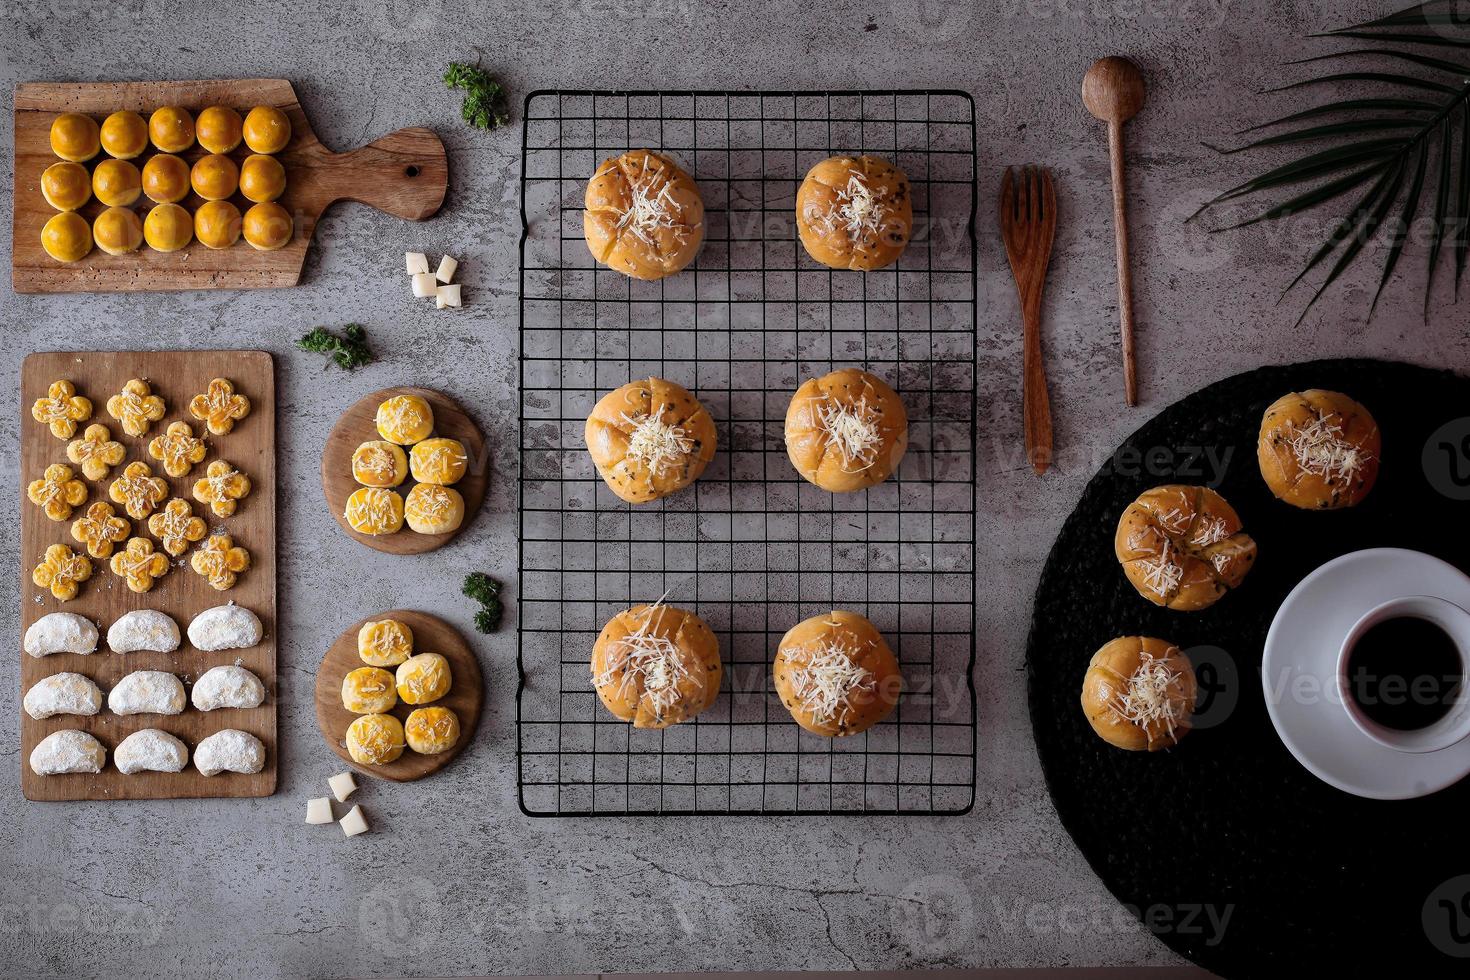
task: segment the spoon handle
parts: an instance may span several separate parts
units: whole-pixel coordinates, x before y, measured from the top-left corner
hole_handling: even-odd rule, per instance
[[[1108,123],[1108,136],[1113,197],[1117,274],[1121,323],[1121,344],[1124,362],[1125,401],[1128,406],[1135,406],[1138,402],[1134,336],[1134,320],[1131,267],[1129,256],[1129,237],[1126,213],[1126,185],[1121,122],[1115,120]]]

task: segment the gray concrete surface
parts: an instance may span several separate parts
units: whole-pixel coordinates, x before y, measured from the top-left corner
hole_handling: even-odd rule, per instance
[[[279,355],[281,729],[284,743],[279,794],[265,800],[39,806],[19,795],[15,672],[0,694],[0,973],[69,976],[134,973],[252,976],[945,966],[1176,965],[1181,962],[1109,897],[1060,827],[1040,777],[1024,704],[1023,644],[1032,591],[1049,544],[1096,462],[1152,412],[1210,381],[1260,364],[1327,355],[1383,355],[1464,368],[1470,360],[1464,315],[1442,304],[1426,325],[1420,313],[1416,255],[1406,259],[1371,325],[1363,315],[1378,271],[1361,267],[1296,330],[1297,301],[1274,307],[1275,294],[1326,223],[1322,217],[1216,238],[1180,224],[1188,210],[1243,172],[1199,145],[1283,105],[1253,97],[1267,71],[1303,50],[1294,37],[1393,7],[1385,0],[1281,4],[1268,0],[1023,0],[971,5],[897,0],[733,3],[689,0],[345,0],[327,5],[248,0],[226,5],[150,0],[37,0],[3,9],[3,99],[16,81],[279,75],[292,79],[322,140],[342,150],[404,125],[431,124],[452,156],[452,188],[444,211],[422,226],[341,204],[319,230],[301,287],[287,291],[30,298],[0,288],[0,388],[13,390],[25,352],[56,347],[264,347]],[[987,207],[980,222],[980,748],[975,812],[956,819],[527,820],[515,809],[513,630],[480,643],[491,696],[478,741],[450,773],[417,786],[371,785],[359,795],[379,829],[359,840],[300,824],[303,804],[339,766],[316,732],[308,690],[321,651],[358,612],[401,605],[439,608],[467,628],[469,609],[450,590],[469,563],[513,577],[516,386],[516,263],[519,130],[486,135],[463,127],[438,75],[476,43],[518,96],[535,87],[965,87],[978,98],[981,172],[989,182],[1004,164],[1036,160],[1056,169],[1064,212],[1045,311],[1060,466],[1039,480],[1020,459],[1019,332],[1014,291]],[[470,405],[496,446],[495,480],[483,514],[455,546],[419,563],[424,574],[405,579],[339,534],[320,497],[316,461],[328,427],[351,399],[392,382],[442,386]],[[1150,105],[1129,129],[1144,405],[1129,412],[1121,401],[1106,168],[1101,133],[1078,100],[1079,77],[1095,56],[1131,54],[1150,78]],[[405,296],[400,254],[408,248],[460,254],[469,309],[449,318]],[[16,636],[18,418],[0,414],[0,465],[9,489],[0,505],[0,634]],[[309,325],[368,322],[384,360],[347,377],[290,348]]]

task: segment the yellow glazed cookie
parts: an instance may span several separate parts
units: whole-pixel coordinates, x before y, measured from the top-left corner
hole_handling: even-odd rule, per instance
[[[603,162],[588,183],[584,198],[584,236],[594,260],[628,276],[645,281],[657,280],[682,270],[693,260],[704,239],[704,206],[696,183],[671,158],[641,148]]]
[[[388,399],[379,405],[376,414],[376,427],[381,437],[390,442],[401,445],[410,445],[423,440],[431,433],[434,423],[433,411],[424,399],[415,395],[398,395]]]
[[[250,493],[252,485],[248,477],[239,471],[227,461],[218,459],[208,465],[205,477],[195,482],[192,492],[195,500],[209,505],[213,514],[220,517],[229,517],[235,513],[238,503]]]
[[[197,195],[207,201],[215,201],[224,200],[232,196],[238,188],[238,167],[232,159],[220,154],[209,154],[196,161],[191,169],[190,178],[191,187]]]
[[[75,211],[66,211],[50,218],[43,227],[41,236],[43,248],[49,256],[60,262],[75,262],[89,254],[94,244],[91,225]]]
[[[142,169],[142,186],[144,194],[156,203],[176,203],[184,199],[190,191],[190,168],[182,158],[169,154],[157,154],[147,160]]]
[[[112,504],[102,501],[92,503],[83,516],[72,523],[71,532],[73,539],[84,546],[90,556],[98,558],[107,558],[113,553],[115,545],[127,540],[131,532],[131,522],[116,515]]]
[[[898,663],[879,631],[864,617],[851,612],[836,610],[804,620],[785,634],[780,643],[772,668],[775,691],[800,727],[820,736],[837,737],[861,733],[889,715],[896,704],[903,684]]]
[[[286,181],[284,168],[274,156],[255,154],[246,158],[240,168],[240,189],[243,196],[254,203],[263,203],[276,200],[284,192]]]
[[[155,110],[151,115],[148,123],[149,135],[154,146],[162,153],[175,154],[187,149],[195,142],[195,128],[193,119],[187,111],[182,108],[174,106],[167,106]]]
[[[134,537],[128,540],[123,550],[112,554],[110,561],[111,571],[124,579],[128,588],[135,593],[145,593],[151,590],[156,580],[166,574],[171,566],[166,554],[156,551],[152,541],[139,537]]]
[[[80,467],[84,476],[95,481],[106,479],[112,467],[121,464],[125,457],[126,449],[121,443],[111,439],[111,433],[105,424],[93,423],[86,428],[81,437],[68,443],[66,452],[69,460]]]
[[[97,216],[91,229],[96,246],[111,255],[121,255],[136,251],[142,243],[143,237],[142,223],[137,213],[127,207],[109,207]]]
[[[161,397],[153,394],[148,382],[136,378],[128,381],[120,393],[108,399],[107,412],[120,422],[125,433],[136,437],[145,435],[152,422],[162,419],[166,413],[166,405]]]
[[[352,459],[352,468],[354,479],[363,486],[384,488],[399,486],[406,478],[409,471],[408,459],[400,445],[382,440],[372,440],[360,444],[354,452]]]
[[[70,112],[57,115],[50,128],[50,144],[53,152],[62,160],[79,163],[89,160],[99,152],[101,146],[99,125],[90,117],[79,113]]]
[[[208,383],[205,393],[194,396],[189,405],[190,412],[195,418],[205,422],[210,433],[217,435],[225,435],[232,431],[236,421],[244,419],[251,412],[251,403],[245,395],[236,393],[233,382],[224,378],[214,378]]]
[[[195,572],[201,575],[215,589],[221,591],[227,590],[235,585],[238,574],[250,569],[251,561],[249,552],[242,547],[235,546],[229,534],[215,533],[197,548],[191,557],[191,565]]]
[[[423,704],[437,700],[447,694],[452,684],[450,665],[446,658],[436,653],[421,653],[411,657],[397,667],[396,681],[399,698],[406,704]]]
[[[849,368],[834,371],[819,379],[811,379],[801,385],[793,397],[786,414],[784,434],[788,457],[801,476],[818,487],[836,493],[854,492],[882,483],[898,468],[907,448],[907,419],[904,405],[890,386],[869,372]]]
[[[1081,708],[1095,732],[1109,744],[1131,751],[1166,749],[1178,742],[1190,729],[1197,688],[1193,667],[1177,646],[1159,638],[1132,636],[1113,639],[1094,654],[1085,673],[1081,694]]]
[[[692,484],[703,472],[716,453],[717,433],[713,420],[696,398],[679,384],[660,378],[650,378],[626,384],[598,400],[584,425],[584,439],[599,474],[616,496],[630,503],[644,503],[664,497]]]
[[[227,200],[205,201],[195,212],[194,233],[200,243],[211,249],[224,249],[233,246],[238,240],[241,234],[242,220],[239,210],[233,203]]]
[[[290,242],[294,231],[293,217],[283,206],[273,202],[263,202],[252,205],[243,216],[242,233],[248,244],[257,250],[268,251],[280,249]]]
[[[192,543],[202,540],[207,532],[207,525],[203,519],[193,515],[190,503],[182,498],[172,498],[163,507],[148,518],[148,529],[162,544],[167,553],[176,557],[183,554]]]
[[[358,650],[360,658],[368,665],[376,667],[395,667],[407,660],[412,655],[413,639],[412,629],[407,624],[397,620],[367,621],[358,632]]]
[[[63,602],[75,598],[79,590],[79,583],[88,579],[92,573],[92,564],[87,557],[76,554],[70,547],[58,544],[49,546],[41,563],[33,570],[32,581],[37,587],[49,589],[54,597]]]
[[[226,154],[238,147],[242,139],[243,123],[239,113],[231,108],[217,105],[205,108],[199,113],[195,124],[197,140],[206,151],[212,154]]]
[[[366,666],[349,671],[343,678],[341,693],[342,702],[346,710],[360,715],[386,713],[397,703],[394,674],[375,666]]]
[[[632,722],[635,728],[663,729],[694,717],[714,702],[719,692],[723,671],[716,637],[705,622],[690,611],[657,603],[650,606],[641,604],[620,612],[606,623],[594,645],[590,665],[592,682],[603,705],[620,720]]]
[[[115,502],[123,505],[129,516],[136,520],[144,520],[168,497],[168,484],[161,478],[155,477],[150,466],[142,461],[134,461],[127,465],[120,476],[109,485],[109,498]]]
[[[52,464],[46,468],[41,478],[31,482],[28,487],[27,494],[30,500],[41,507],[48,518],[54,521],[64,521],[70,518],[74,509],[86,501],[89,492],[84,482],[74,477],[73,469],[63,464]]]
[[[398,759],[404,751],[405,739],[403,726],[394,716],[383,714],[367,714],[359,717],[352,722],[345,734],[345,746],[354,762],[365,765],[385,765]]]
[[[414,709],[404,724],[405,737],[409,748],[416,753],[428,755],[438,754],[449,750],[458,742],[460,733],[459,720],[453,711],[440,705]]]
[[[797,194],[797,227],[803,246],[813,259],[831,268],[871,271],[896,263],[908,243],[912,229],[912,201],[908,179],[901,169],[880,158],[866,155],[857,158],[831,157],[815,165],[807,174]]]
[[[468,457],[462,442],[447,438],[430,438],[418,443],[412,447],[410,458],[411,471],[414,479],[420,483],[443,485],[451,485],[461,480],[467,471]]]
[[[464,504],[462,496],[454,488],[425,483],[420,483],[411,488],[404,503],[404,517],[411,529],[421,534],[440,534],[449,533],[459,528],[464,518]]]
[[[193,434],[192,428],[187,422],[175,421],[168,426],[164,433],[151,440],[148,447],[149,455],[162,463],[166,473],[173,477],[185,477],[196,463],[202,462],[207,452],[204,441]]]
[[[131,160],[140,155],[148,146],[149,137],[147,124],[138,113],[128,110],[120,110],[108,115],[100,127],[100,145],[111,157],[121,160]]]
[[[394,533],[402,528],[404,517],[403,498],[394,490],[384,488],[362,487],[353,492],[346,503],[344,517],[352,529],[360,533],[374,535]]]
[[[73,211],[87,202],[91,196],[91,180],[85,168],[78,163],[58,162],[48,167],[43,173],[41,179],[41,189],[43,196],[49,205],[59,211]]]
[[[249,111],[243,123],[243,139],[252,152],[259,154],[274,154],[283,149],[289,141],[291,133],[291,126],[288,116],[281,110],[273,106],[256,106]]]
[[[186,209],[174,203],[162,203],[154,206],[144,219],[144,238],[149,247],[159,252],[166,253],[177,251],[190,243],[193,237],[193,219]]]
[[[90,419],[93,407],[89,399],[76,394],[76,387],[69,381],[61,380],[52,383],[48,388],[47,396],[36,400],[32,406],[33,419],[49,426],[51,433],[59,438],[69,439],[76,433],[77,423]]]
[[[97,163],[92,176],[92,191],[98,201],[107,206],[127,207],[137,201],[142,191],[141,176],[137,167],[127,160],[108,159]]]

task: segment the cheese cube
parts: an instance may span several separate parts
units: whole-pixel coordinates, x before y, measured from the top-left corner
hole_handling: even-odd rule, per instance
[[[309,799],[306,820],[307,824],[317,825],[330,823],[334,821],[329,797]]]
[[[412,280],[412,293],[415,298],[425,298],[434,297],[437,286],[437,282],[433,274],[426,271],[413,275]]]
[[[441,259],[435,274],[438,281],[446,284],[451,282],[456,271],[458,264],[457,260],[448,255],[444,255]]]
[[[333,776],[328,780],[329,786],[338,802],[344,802],[358,788],[352,773],[344,772]]]
[[[341,819],[340,824],[346,837],[355,836],[366,832],[369,828],[360,805],[356,805]]]
[[[405,253],[405,258],[407,273],[411,276],[419,274],[428,273],[429,269],[427,256],[423,253],[411,253]]]
[[[462,307],[461,288],[459,284],[437,286],[435,296],[437,309],[452,307]]]

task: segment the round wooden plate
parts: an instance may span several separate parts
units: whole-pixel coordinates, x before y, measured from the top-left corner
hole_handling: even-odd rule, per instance
[[[417,780],[444,767],[456,757],[473,738],[483,703],[483,682],[477,658],[455,629],[434,615],[412,610],[393,610],[366,617],[345,630],[324,656],[317,673],[315,693],[316,713],[321,732],[332,750],[356,771],[375,777],[400,782]],[[406,623],[414,634],[414,653],[438,652],[448,659],[453,683],[447,695],[431,704],[453,709],[461,724],[460,738],[450,750],[434,755],[421,755],[407,748],[395,762],[380,766],[361,765],[352,760],[344,744],[346,730],[357,716],[343,706],[341,695],[342,680],[349,671],[365,665],[358,655],[357,636],[365,622],[392,618]],[[399,702],[389,713],[403,721],[416,706]]]
[[[483,501],[488,481],[490,461],[483,438],[475,424],[455,402],[436,390],[414,387],[394,387],[375,392],[359,400],[346,411],[329,434],[322,454],[321,475],[325,498],[336,521],[350,537],[373,549],[390,554],[420,554],[438,549],[450,541],[473,520]],[[434,535],[415,532],[406,525],[396,533],[373,536],[351,529],[344,516],[347,499],[359,486],[352,474],[352,455],[362,442],[381,439],[376,426],[377,407],[390,397],[408,394],[420,396],[429,404],[434,414],[433,436],[453,438],[465,445],[468,461],[466,474],[454,487],[464,499],[464,520],[455,531]],[[410,477],[394,490],[405,496],[415,481]]]

